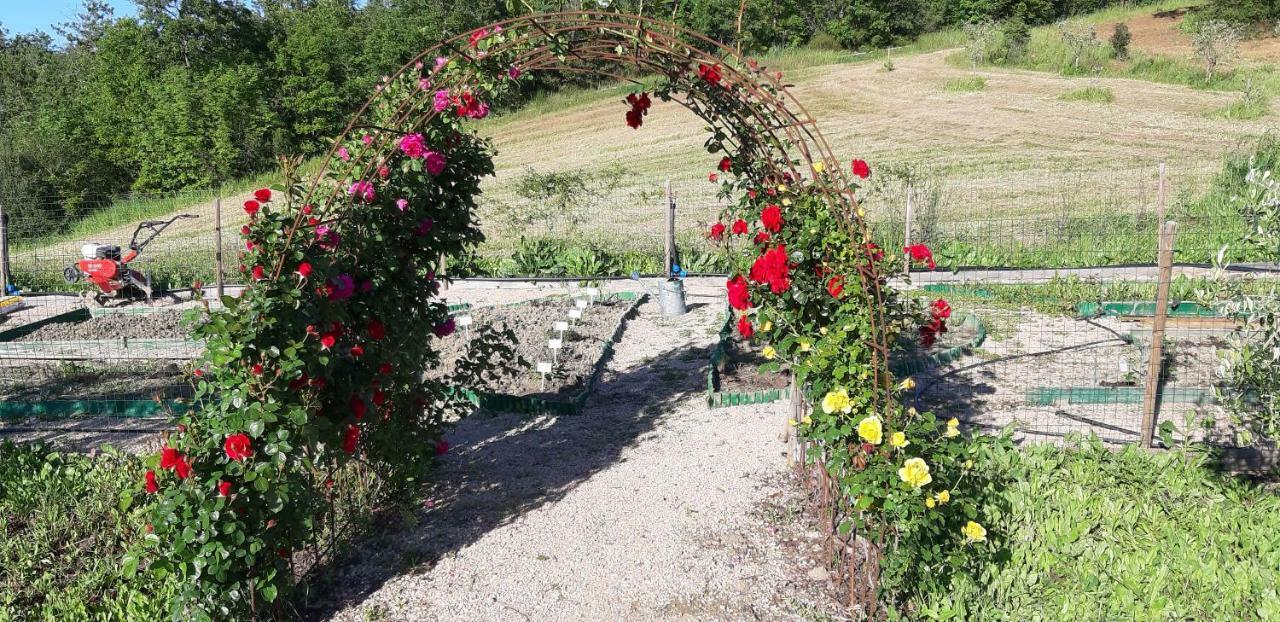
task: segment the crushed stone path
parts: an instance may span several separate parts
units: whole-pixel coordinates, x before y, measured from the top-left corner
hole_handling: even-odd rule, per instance
[[[709,411],[704,397],[707,357],[724,316],[720,287],[691,287],[692,312],[678,319],[663,319],[656,303],[648,300],[630,322],[585,412],[580,416],[531,418],[514,415],[479,415],[463,421],[447,436],[454,449],[446,456],[430,498],[412,526],[362,544],[348,565],[339,567],[317,606],[315,619],[342,621],[373,620],[809,620],[823,602],[810,568],[797,560],[795,540],[780,536],[796,518],[785,510],[761,510],[790,494],[780,433],[786,406],[782,403]]]

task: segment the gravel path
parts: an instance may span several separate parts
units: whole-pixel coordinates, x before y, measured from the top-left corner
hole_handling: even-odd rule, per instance
[[[784,535],[802,521],[780,501],[795,493],[785,476],[783,446],[777,439],[785,407],[782,403],[709,412],[704,401],[706,358],[722,320],[718,287],[694,287],[691,303],[705,302],[683,318],[664,321],[655,303],[649,300],[630,323],[584,415],[570,417],[477,416],[464,421],[448,437],[454,447],[438,474],[438,484],[414,527],[366,542],[348,565],[338,568],[316,620],[674,620],[811,619],[823,606],[824,573],[795,552],[812,548],[812,534]]]

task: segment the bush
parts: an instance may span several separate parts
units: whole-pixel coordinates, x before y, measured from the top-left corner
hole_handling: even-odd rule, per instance
[[[1099,87],[1092,86],[1071,91],[1059,96],[1058,99],[1064,101],[1080,101],[1098,103],[1113,103],[1115,99],[1114,93],[1108,87]]]
[[[806,45],[807,48],[814,50],[825,50],[830,51],[841,50],[844,48],[835,37],[824,31],[819,30],[812,35]]]
[[[1131,41],[1131,34],[1128,26],[1124,23],[1117,23],[1109,40],[1112,50],[1113,56],[1118,59],[1127,59],[1129,55],[1129,45]]]
[[[1031,31],[1025,20],[1019,16],[1006,21],[1001,29],[1001,53],[1004,63],[1017,63],[1026,52],[1031,38]]]
[[[944,91],[949,92],[975,92],[985,90],[987,83],[985,78],[978,76],[969,77],[949,80],[944,86]]]

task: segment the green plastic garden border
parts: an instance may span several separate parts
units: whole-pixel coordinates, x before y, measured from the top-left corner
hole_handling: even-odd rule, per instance
[[[1155,301],[1105,301],[1103,302],[1082,302],[1077,305],[1077,311],[1083,317],[1116,316],[1154,317],[1156,306]],[[1194,302],[1183,301],[1171,304],[1167,312],[1170,317],[1221,317],[1217,310]]]
[[[716,391],[715,387],[719,383],[720,363],[727,355],[726,344],[733,330],[733,313],[731,307],[726,306],[726,321],[719,332],[717,342],[710,355],[710,362],[707,374],[707,404],[711,409],[745,405],[770,403],[791,397],[791,388],[768,389],[746,392]]]
[[[1122,404],[1142,404],[1144,397],[1144,390],[1140,387],[1108,387],[1087,386],[1083,387],[1034,387],[1027,390],[1026,403],[1033,406],[1049,406],[1056,402],[1065,400],[1068,404],[1079,405]],[[1216,403],[1216,399],[1211,389],[1195,387],[1170,387],[1161,390],[1160,401],[1167,403],[1190,403],[1202,405]]]
[[[69,419],[81,416],[103,416],[113,418],[165,418],[171,413],[181,413],[190,410],[192,406],[191,402],[183,400],[123,399],[82,399],[80,400],[56,400],[42,401],[14,400],[0,401],[0,420],[17,420],[35,417],[59,419]]]
[[[613,299],[633,302],[622,315],[612,335],[604,342],[591,374],[583,389],[565,400],[561,400],[522,396],[499,392],[478,391],[468,388],[463,388],[459,391],[463,398],[480,408],[503,412],[512,412],[524,414],[540,414],[573,415],[581,414],[587,400],[594,389],[613,351],[613,344],[620,338],[628,319],[633,316],[646,295],[629,291],[608,294],[602,297],[601,301]],[[528,304],[534,301],[526,301],[502,306],[515,306]]]

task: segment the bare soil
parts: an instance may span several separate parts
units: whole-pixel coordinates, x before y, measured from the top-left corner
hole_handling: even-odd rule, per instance
[[[181,368],[176,362],[155,360],[100,364],[67,362],[0,368],[0,400],[49,401],[95,399],[115,399],[126,400],[187,397],[191,395],[191,389],[183,377]]]
[[[1179,27],[1187,14],[1186,8],[1177,10],[1155,12],[1133,17],[1123,21],[1129,28],[1131,35],[1130,49],[1153,55],[1180,57],[1190,59],[1194,53],[1191,37],[1181,31]],[[1273,62],[1280,59],[1280,38],[1265,35],[1245,40],[1240,43],[1240,55],[1247,62]],[[1097,37],[1106,42],[1114,32],[1115,23],[1099,25]]]
[[[455,335],[463,338],[442,340],[442,364],[435,374],[446,377],[453,371],[459,358],[466,354],[471,335],[481,326],[491,326],[498,330],[509,329],[515,334],[514,347],[518,360],[514,361],[514,374],[498,386],[488,387],[490,391],[503,394],[567,400],[585,389],[606,344],[613,336],[631,303],[617,300],[598,302],[584,310],[580,320],[570,322],[567,312],[574,307],[571,299],[551,298],[511,305],[478,308],[458,315],[469,315],[474,321],[470,329],[459,329]],[[552,362],[552,372],[546,375],[545,382],[536,369],[537,362]],[[555,357],[548,345],[549,339],[561,339],[562,346]],[[571,326],[562,335],[553,329],[556,321],[569,322]]]
[[[769,362],[760,352],[760,348],[751,345],[734,332],[725,343],[726,353],[725,364],[718,374],[719,382],[718,391],[740,393],[785,388],[790,385],[790,372],[762,372],[759,367]]]
[[[183,319],[185,310],[164,310],[143,314],[113,314],[90,318],[82,321],[49,323],[30,333],[15,340],[20,342],[137,339],[179,339],[189,337],[190,331]]]

